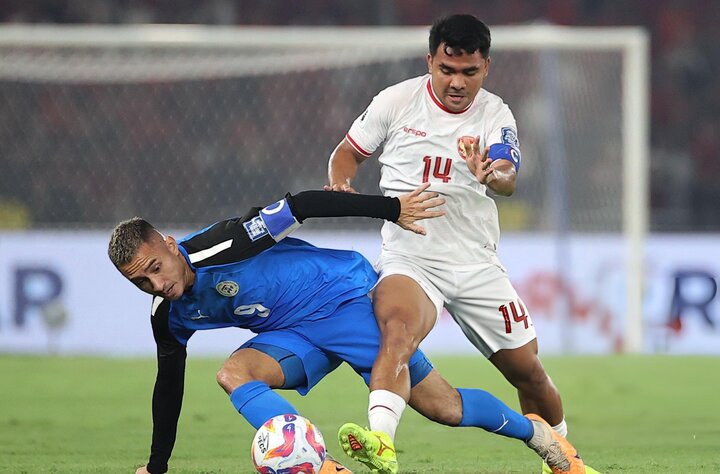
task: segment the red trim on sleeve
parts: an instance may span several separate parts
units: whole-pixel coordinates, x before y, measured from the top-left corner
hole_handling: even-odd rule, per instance
[[[368,157],[372,155],[372,153],[365,150],[355,142],[352,137],[348,134],[347,133],[346,138],[351,145],[360,153],[365,156]]]
[[[428,79],[427,84],[427,90],[431,98],[436,105],[442,110],[448,113],[453,114],[461,114],[467,111],[471,107],[474,102],[474,99],[466,108],[461,111],[452,111],[445,106],[436,95],[432,87],[431,83],[431,79]]]

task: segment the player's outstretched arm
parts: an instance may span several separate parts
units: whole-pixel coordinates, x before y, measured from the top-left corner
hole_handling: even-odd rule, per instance
[[[147,466],[143,466],[137,469],[135,474],[150,474],[148,470],[147,471]]]
[[[424,234],[425,230],[415,222],[419,220],[438,217],[444,215],[444,211],[435,208],[445,203],[444,199],[439,197],[436,192],[424,192],[429,184],[423,184],[412,192],[402,195],[396,198],[343,192],[306,191],[287,197],[294,217],[301,222],[305,219],[313,217],[340,217],[355,216],[379,218],[394,222],[404,229],[420,234]]]
[[[426,230],[415,222],[424,219],[439,217],[445,214],[445,211],[434,209],[445,203],[444,198],[440,198],[437,192],[426,192],[430,184],[424,183],[413,191],[398,197],[400,204],[400,214],[396,222],[401,228],[414,232],[421,235],[426,235]]]

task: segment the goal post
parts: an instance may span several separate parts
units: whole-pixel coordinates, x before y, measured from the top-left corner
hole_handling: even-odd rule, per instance
[[[0,96],[6,112],[0,119],[0,139],[6,166],[0,181],[0,199],[27,203],[34,227],[98,228],[138,211],[159,223],[177,226],[204,224],[210,219],[276,198],[277,191],[320,187],[328,154],[372,96],[384,87],[425,72],[428,27],[233,27],[174,25],[94,26],[7,25],[0,27]],[[635,353],[643,350],[643,246],[648,232],[649,74],[649,36],[643,29],[631,27],[595,28],[532,25],[492,27],[491,71],[485,87],[505,99],[515,114],[525,158],[516,197],[499,203],[503,234],[549,235],[557,244],[557,267],[583,264],[567,249],[576,246],[576,235],[616,236],[623,242],[624,322],[622,350]],[[360,190],[376,193],[378,166],[372,163],[358,180]],[[187,191],[208,197],[202,208],[190,208]],[[367,228],[367,224],[336,221],[320,228]],[[83,167],[90,178],[80,179],[68,169]],[[162,180],[167,169],[176,170],[171,184]],[[233,174],[249,183],[240,190]]]

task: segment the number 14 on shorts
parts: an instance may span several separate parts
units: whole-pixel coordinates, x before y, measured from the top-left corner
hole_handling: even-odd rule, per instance
[[[528,315],[525,307],[520,300],[516,301],[512,301],[499,307],[498,310],[502,314],[505,324],[505,332],[509,334],[512,332],[512,322],[524,324],[524,329],[528,329],[529,325],[528,320]]]

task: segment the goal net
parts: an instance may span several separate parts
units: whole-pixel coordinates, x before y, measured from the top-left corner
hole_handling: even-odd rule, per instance
[[[166,26],[90,27],[9,26],[0,28],[0,152],[4,164],[0,179],[0,212],[18,212],[35,228],[105,228],[132,215],[141,215],[160,226],[194,227],[277,200],[283,193],[321,187],[325,183],[327,157],[377,92],[389,85],[426,72],[427,28],[235,28]],[[616,253],[622,279],[602,282],[628,319],[606,323],[627,325],[621,346],[632,351],[640,347],[640,316],[642,243],[647,225],[647,41],[643,32],[635,29],[586,29],[535,26],[493,28],[492,67],[485,88],[502,97],[516,115],[524,160],[515,197],[497,199],[504,242],[516,238],[530,250],[534,241],[549,240],[552,256],[528,254],[527,258],[549,258],[559,277],[554,283],[562,287],[584,263],[583,259],[605,247]],[[354,185],[363,192],[378,193],[379,166],[373,158],[365,163]],[[342,219],[311,224],[317,230],[377,229],[377,223]],[[574,322],[565,315],[579,302],[561,290],[562,301],[549,310],[560,326]],[[569,344],[573,333],[561,330]]]

